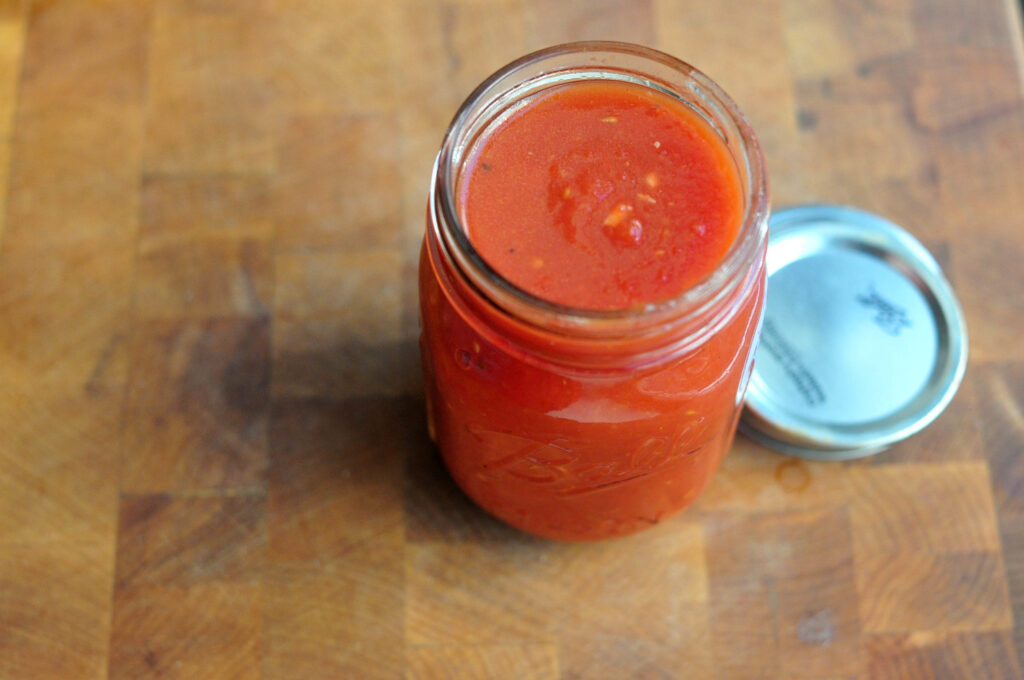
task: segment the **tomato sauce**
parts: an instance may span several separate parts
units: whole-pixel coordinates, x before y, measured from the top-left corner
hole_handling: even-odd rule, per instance
[[[509,524],[539,535],[562,540],[592,540],[631,533],[662,521],[692,503],[708,483],[732,442],[763,302],[763,242],[751,256],[739,278],[747,282],[715,304],[725,311],[695,318],[702,328],[681,330],[669,324],[654,334],[576,336],[572,330],[542,327],[503,308],[488,291],[468,281],[443,239],[446,220],[432,205],[420,266],[422,348],[430,430],[456,483],[480,506]],[[650,305],[678,298],[720,267],[744,222],[745,201],[736,165],[721,138],[703,118],[669,96],[645,87],[608,80],[560,85],[540,93],[486,129],[461,162],[452,196],[460,227],[495,278],[545,302],[595,312],[615,310],[643,317]]]
[[[460,194],[464,222],[475,249],[506,279],[539,298],[573,307],[595,309],[621,308],[674,297],[713,271],[734,239],[741,217],[740,183],[730,156],[711,128],[688,107],[650,89],[634,85],[607,82],[562,86],[539,96],[491,132],[470,161]]]

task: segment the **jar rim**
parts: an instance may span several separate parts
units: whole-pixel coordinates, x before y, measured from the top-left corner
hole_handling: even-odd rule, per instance
[[[485,80],[467,97],[454,116],[434,165],[429,206],[438,243],[476,291],[503,311],[539,327],[603,336],[628,327],[635,334],[638,326],[662,328],[673,325],[683,317],[703,316],[721,304],[742,282],[744,270],[763,248],[767,238],[768,184],[763,155],[753,129],[733,100],[710,78],[686,62],[649,47],[614,41],[586,41],[560,44],[530,53],[504,66]],[[737,167],[742,187],[743,211],[736,237],[714,270],[699,282],[670,298],[626,307],[591,309],[557,303],[532,294],[502,276],[474,248],[457,209],[456,186],[468,150],[472,149],[477,135],[512,104],[529,99],[530,94],[556,85],[601,79],[631,82],[660,91],[691,107],[717,132],[736,159],[747,167]],[[518,83],[514,78],[548,62],[552,67]],[[630,58],[633,68],[607,64],[608,58]],[[713,111],[698,109],[686,95],[697,97]],[[735,136],[734,148],[720,126],[724,123]],[[583,57],[575,66],[565,60],[572,57]],[[686,85],[689,92],[671,81],[673,77]],[[641,65],[649,66],[643,71],[634,70]]]

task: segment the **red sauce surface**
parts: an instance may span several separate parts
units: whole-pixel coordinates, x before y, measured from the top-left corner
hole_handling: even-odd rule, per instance
[[[463,220],[476,251],[503,277],[536,296],[572,307],[596,309],[622,308],[674,297],[713,271],[735,238],[740,220],[740,187],[736,170],[720,139],[705,121],[686,106],[650,89],[624,83],[607,82],[556,87],[543,93],[488,133],[470,160],[460,191]]]

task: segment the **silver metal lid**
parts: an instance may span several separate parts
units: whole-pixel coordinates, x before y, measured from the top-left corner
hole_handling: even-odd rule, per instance
[[[871,455],[924,428],[949,404],[961,381],[967,363],[967,334],[961,308],[935,260],[921,244],[897,225],[868,212],[832,205],[809,205],[782,210],[770,217],[767,263],[768,291],[761,337],[746,399],[741,428],[753,438],[788,454],[823,460],[843,460]]]

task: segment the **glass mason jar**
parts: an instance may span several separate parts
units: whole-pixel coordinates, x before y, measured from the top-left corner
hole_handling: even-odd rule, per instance
[[[619,43],[589,42],[552,47],[519,59],[488,78],[463,103],[447,132],[433,171],[419,275],[422,330],[421,345],[430,431],[455,482],[481,507],[507,523],[531,533],[562,540],[591,540],[633,533],[677,513],[698,498],[730,448],[747,383],[764,302],[768,193],[763,158],[753,131],[736,106],[712,80],[685,63],[651,49]],[[657,90],[685,103],[713,128],[735,164],[741,187],[741,222],[735,241],[711,274],[673,299],[638,307],[597,311],[563,306],[535,297],[502,277],[476,252],[461,218],[458,188],[475,145],[504,114],[550,88],[604,80],[622,81]]]

